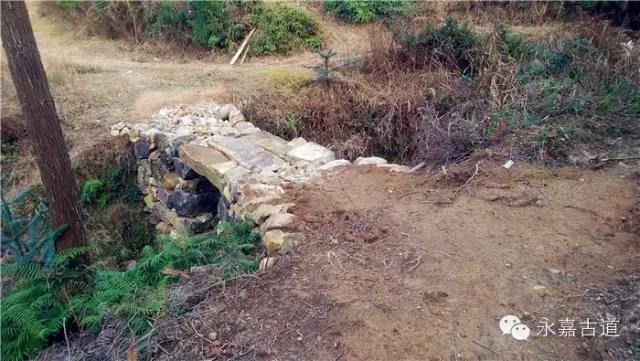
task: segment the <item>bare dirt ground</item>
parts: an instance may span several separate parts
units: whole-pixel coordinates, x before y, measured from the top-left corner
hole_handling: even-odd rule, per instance
[[[210,360],[227,358],[248,360],[638,360],[639,242],[638,164],[617,165],[601,171],[567,169],[556,171],[519,164],[510,171],[486,160],[474,176],[474,164],[460,165],[444,173],[402,174],[374,168],[336,170],[315,184],[289,189],[287,195],[296,201],[297,228],[308,238],[267,273],[240,278],[222,288],[207,284],[208,278],[195,278],[177,288],[209,290],[203,295],[160,317],[154,332],[135,342],[125,336],[120,328],[108,328],[96,338],[83,335],[72,342],[74,359],[93,360],[122,359],[122,347],[137,342],[142,360]],[[178,56],[159,59],[118,42],[101,39],[74,38],[36,16],[34,22],[38,43],[64,122],[65,134],[75,156],[107,135],[108,125],[124,120],[143,120],[162,106],[228,99],[261,89],[264,69],[293,69],[317,62],[316,55],[307,52],[294,57],[253,60],[240,67],[228,66],[219,59],[192,60]],[[366,50],[366,28],[355,30],[337,25],[328,28],[330,41],[344,57]],[[581,338],[579,321],[618,318],[620,337]],[[556,323],[563,318],[575,319],[576,337],[536,337],[536,326],[544,317]],[[528,341],[517,341],[498,330],[498,319],[508,313],[520,317],[534,333]],[[14,116],[18,108],[3,64],[3,116]],[[42,359],[66,359],[64,343],[47,350]],[[34,174],[18,181],[22,186],[38,178]]]
[[[458,165],[445,173],[401,174],[374,167],[337,170],[312,184],[292,187],[286,195],[298,204],[294,210],[298,220],[294,228],[305,233],[308,238],[266,273],[242,277],[222,287],[213,287],[207,277],[194,277],[174,290],[173,295],[182,300],[180,312],[171,309],[157,320],[154,332],[136,343],[142,359],[165,360],[517,360],[634,360],[640,357],[637,349],[640,291],[638,260],[640,253],[640,213],[638,171],[621,166],[602,171],[563,169],[555,171],[524,165],[507,170],[495,162],[484,161],[475,175],[474,164]],[[123,336],[101,347],[91,338],[85,338],[72,353],[82,360],[116,359],[116,353],[136,342]],[[498,320],[507,314],[518,316],[531,330],[531,338],[520,342],[498,330]],[[612,318],[618,319],[617,337],[601,336],[601,325],[596,326],[596,337],[581,337],[581,323],[588,319],[601,324]],[[576,336],[561,337],[558,326],[561,319],[575,319]],[[556,336],[537,336],[538,327],[545,318],[555,325]],[[49,354],[63,355],[62,346]],[[196,300],[183,296],[200,293]],[[544,292],[535,291],[536,286],[544,286]]]
[[[215,292],[184,318],[174,322],[159,339],[168,352],[158,351],[158,359],[174,360],[189,357],[206,359],[216,355],[191,329],[204,335],[217,331],[239,359],[282,360],[585,360],[597,359],[620,360],[638,359],[625,342],[637,340],[637,307],[638,260],[640,248],[638,229],[638,188],[631,173],[582,171],[569,169],[556,172],[527,166],[506,170],[495,163],[485,163],[471,182],[464,184],[473,172],[473,167],[438,175],[404,175],[373,168],[337,171],[316,184],[289,191],[297,203],[298,229],[307,234],[307,240],[282,264],[258,280],[243,280],[221,292]],[[526,341],[517,341],[498,330],[498,320],[507,313],[519,316],[536,334],[540,320],[574,319],[579,332],[575,337],[532,337]],[[579,321],[602,320],[613,315],[620,321],[620,338],[581,338]],[[637,296],[625,309],[613,309],[605,295],[612,288]],[[548,294],[535,293],[534,286],[544,286]]]

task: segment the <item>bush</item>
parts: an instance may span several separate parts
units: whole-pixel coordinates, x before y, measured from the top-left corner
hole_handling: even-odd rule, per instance
[[[192,19],[188,20],[193,40],[200,45],[209,49],[216,48],[229,48],[232,44],[245,36],[246,29],[243,24],[234,22],[227,2],[221,1],[189,1],[189,10],[192,15]]]
[[[378,0],[367,1],[357,0],[328,0],[323,3],[323,10],[345,21],[352,23],[369,23],[384,17],[388,17],[393,15],[406,13],[410,6],[408,1]]]
[[[295,50],[302,48],[317,50],[320,48],[322,41],[320,25],[317,19],[307,11],[286,5],[278,5],[273,7],[255,12],[252,17],[254,24],[258,29],[250,50],[253,55],[287,54]]]

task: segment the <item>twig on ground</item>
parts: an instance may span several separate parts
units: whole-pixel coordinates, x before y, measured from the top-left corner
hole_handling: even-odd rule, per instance
[[[497,354],[497,352],[492,349],[491,348],[480,343],[474,340],[471,340],[473,343],[487,350],[493,352],[491,353]]]
[[[482,159],[475,164],[475,170],[473,174],[468,178],[466,182],[457,189],[454,193],[455,194],[456,194],[470,183],[473,178],[478,174],[479,170],[479,166],[482,161]]]
[[[617,157],[605,158],[601,158],[600,161],[606,162],[606,161],[625,160],[629,160],[640,159],[640,156],[629,156],[627,157]]]
[[[63,330],[66,344],[68,357],[68,361],[71,361],[71,352],[70,345],[66,328],[66,317],[64,317],[63,320]]]
[[[409,268],[408,272],[412,272],[415,269],[421,264],[421,260],[423,256],[424,255],[420,255],[417,259],[416,264],[410,268]]]

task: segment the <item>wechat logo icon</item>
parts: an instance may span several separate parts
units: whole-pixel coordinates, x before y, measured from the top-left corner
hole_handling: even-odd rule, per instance
[[[513,315],[506,315],[500,319],[499,323],[499,327],[503,334],[510,334],[514,339],[519,340],[526,340],[530,335],[530,331],[529,327],[521,322],[519,318]]]

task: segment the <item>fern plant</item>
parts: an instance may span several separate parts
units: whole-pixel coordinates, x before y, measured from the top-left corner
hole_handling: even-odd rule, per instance
[[[8,291],[0,300],[1,327],[0,334],[2,341],[0,348],[3,361],[18,361],[33,357],[47,344],[49,339],[61,333],[65,323],[76,323],[77,310],[83,310],[89,289],[88,274],[76,266],[76,261],[84,252],[84,248],[70,248],[56,254],[48,265],[31,260],[2,265],[1,272],[4,283],[10,285]]]
[[[14,212],[15,208],[24,206],[27,201],[34,198],[33,191],[30,189],[9,200],[5,200],[4,195],[0,194],[0,206],[1,210],[0,217],[1,228],[0,235],[0,243],[9,250],[12,258],[18,263],[24,263],[34,261],[41,262],[45,265],[50,265],[53,259],[55,251],[55,239],[63,232],[66,227],[61,227],[57,229],[52,229],[46,215],[48,211],[47,206],[42,202],[38,202],[33,212],[33,216],[20,216]]]
[[[104,315],[113,315],[126,321],[129,328],[136,333],[144,332],[151,324],[151,317],[165,308],[166,288],[176,277],[162,272],[166,269],[188,269],[193,266],[202,265],[212,265],[217,268],[223,278],[233,277],[237,272],[247,272],[256,270],[256,263],[247,253],[256,246],[257,236],[252,233],[252,224],[247,221],[234,223],[224,222],[219,225],[216,232],[193,236],[183,232],[176,240],[164,235],[158,238],[159,247],[146,246],[142,251],[140,258],[134,267],[125,271],[104,271],[96,273],[95,291],[86,306],[80,324],[97,333]]]

